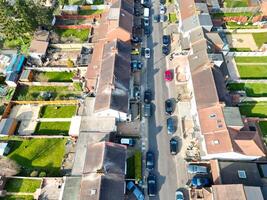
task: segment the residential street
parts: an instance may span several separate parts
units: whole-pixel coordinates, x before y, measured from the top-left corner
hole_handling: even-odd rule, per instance
[[[156,157],[156,165],[155,172],[157,176],[158,184],[158,196],[155,198],[150,199],[174,199],[177,186],[176,170],[177,168],[174,157],[170,155],[169,143],[170,137],[167,133],[166,122],[166,117],[164,109],[164,101],[169,97],[168,90],[166,83],[164,79],[164,72],[166,68],[166,64],[165,57],[162,53],[161,47],[162,45],[162,38],[163,32],[162,23],[152,23],[152,32],[151,36],[147,38],[147,45],[152,51],[152,58],[148,60],[147,65],[147,87],[151,89],[154,93],[153,103],[153,107],[154,115],[149,119],[148,126],[148,134],[149,150],[151,150],[155,153]],[[157,14],[159,11],[159,1],[154,1],[151,9],[152,13]]]

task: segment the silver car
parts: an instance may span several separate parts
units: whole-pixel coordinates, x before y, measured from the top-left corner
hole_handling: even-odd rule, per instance
[[[150,48],[145,48],[144,52],[145,50],[145,58],[148,58],[146,59],[150,58]]]
[[[165,6],[162,4],[160,4],[160,14],[163,15],[165,14]]]
[[[207,174],[208,172],[208,168],[204,166],[196,165],[188,165],[187,169],[188,173],[195,174],[193,173]]]

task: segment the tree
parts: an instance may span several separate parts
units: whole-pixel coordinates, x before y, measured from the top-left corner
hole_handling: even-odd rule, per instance
[[[21,168],[15,161],[3,156],[0,156],[0,176],[6,175],[4,176],[13,176],[19,173]]]
[[[34,32],[37,27],[41,26],[50,28],[53,16],[53,10],[45,7],[40,4],[39,1],[33,0],[16,0],[12,6],[9,0],[0,0],[0,36],[4,38],[9,40],[16,39],[20,38],[22,41],[25,37],[28,38]]]

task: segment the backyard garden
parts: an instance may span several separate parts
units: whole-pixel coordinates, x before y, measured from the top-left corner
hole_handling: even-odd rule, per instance
[[[74,77],[74,72],[35,72],[34,77],[35,80],[33,81],[42,82],[72,82],[72,78]]]
[[[82,92],[82,88],[80,87],[79,82],[77,86],[77,84],[73,83],[72,86],[31,86],[23,85],[17,86],[16,92],[13,98],[13,100],[25,101],[36,100],[61,100],[74,99],[80,97]]]
[[[63,40],[70,39],[77,40],[81,42],[86,42],[88,40],[88,36],[89,36],[91,30],[89,29],[91,28],[88,28],[84,29],[57,29],[55,30],[58,35],[60,38],[60,40],[65,41]]]
[[[18,138],[16,139],[9,139],[8,144],[10,151],[7,157],[15,161],[21,166],[21,170],[19,175],[26,176],[60,176],[60,169],[64,154],[65,150],[66,139],[61,138],[45,139],[39,139],[35,138],[27,139]]]
[[[61,122],[63,121],[58,122],[54,121],[55,122],[38,122],[36,127],[35,130],[34,135],[60,135],[67,136],[68,134],[71,122]]]
[[[4,188],[7,192],[20,193],[20,192],[27,193],[34,193],[37,189],[41,187],[41,184],[42,180],[40,179],[31,179],[25,178],[27,179],[17,178],[9,178],[6,183]]]
[[[249,117],[255,117],[266,118],[267,116],[267,102],[244,102],[239,105],[239,106],[241,114],[246,116]]]
[[[41,111],[40,109],[39,117],[42,118],[71,118],[74,114],[75,116],[76,109],[76,105],[44,105],[46,106],[42,106]]]
[[[223,5],[224,3],[224,7],[230,8],[243,7],[248,7],[248,0],[224,0],[223,3],[224,1]]]
[[[228,85],[228,89],[231,91],[245,91],[247,96],[250,97],[267,97],[267,83],[231,83],[229,84]]]

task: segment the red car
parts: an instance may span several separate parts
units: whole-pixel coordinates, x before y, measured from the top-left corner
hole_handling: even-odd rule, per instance
[[[165,78],[164,76],[165,80],[166,81],[172,81],[173,77],[171,70],[166,70],[165,73]]]

